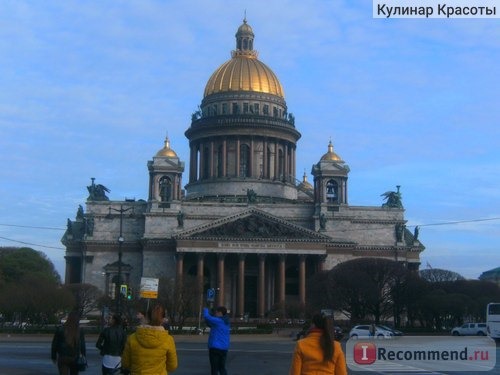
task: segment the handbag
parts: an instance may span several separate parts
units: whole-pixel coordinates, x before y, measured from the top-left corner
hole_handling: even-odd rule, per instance
[[[80,354],[77,358],[76,363],[78,371],[84,371],[86,370],[88,366],[86,358],[83,354]]]

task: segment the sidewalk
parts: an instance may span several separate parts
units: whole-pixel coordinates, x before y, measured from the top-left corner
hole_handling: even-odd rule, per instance
[[[292,335],[297,330],[290,329],[281,329],[278,331],[271,334],[231,334],[231,342],[274,341],[292,341]],[[0,342],[52,342],[53,334],[44,334],[2,333],[0,335]],[[177,335],[173,334],[174,340],[179,343],[184,342],[206,342],[209,334],[199,335]],[[86,341],[91,342],[97,341],[98,335],[96,334],[88,334],[90,335],[85,335]]]

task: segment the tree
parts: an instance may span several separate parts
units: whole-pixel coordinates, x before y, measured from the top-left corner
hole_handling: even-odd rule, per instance
[[[68,284],[63,287],[73,295],[75,303],[74,307],[78,310],[81,316],[85,316],[92,311],[99,307],[99,303],[101,299],[103,294],[96,286],[89,284]]]
[[[448,270],[441,269],[435,268],[429,268],[431,269],[426,269],[419,271],[420,277],[423,279],[432,283],[435,282],[441,282],[461,280],[466,280],[463,276],[455,272]]]
[[[52,263],[43,252],[36,251],[30,248],[22,247],[24,248],[0,248],[0,277],[2,277],[4,283],[16,282],[22,279],[26,275],[35,275],[40,278],[45,278],[59,284],[61,282],[60,277]]]
[[[361,258],[341,263],[326,273],[321,273],[311,279],[309,283],[309,289],[312,293],[307,302],[318,304],[323,307],[341,311],[354,322],[358,322],[373,318],[377,322],[394,314],[394,308],[396,288],[402,283],[408,272],[401,263],[386,259],[372,258]]]
[[[71,296],[62,291],[60,285],[60,278],[53,265],[44,254],[29,248],[0,248],[0,309],[8,321],[29,322],[35,324],[42,325],[48,322],[54,322],[58,312],[67,308],[72,302]]]
[[[187,318],[195,316],[199,310],[200,300],[203,297],[196,277],[187,275],[184,275],[182,283],[177,282],[173,279],[161,278],[159,281],[159,294],[158,299],[165,305],[169,319],[171,327],[176,327],[181,330]]]
[[[331,276],[330,271],[322,271],[314,274],[307,280],[306,287],[306,308],[310,309],[314,306],[314,309],[336,309],[340,310],[340,306],[338,305],[338,301],[334,300]],[[312,311],[308,311],[309,316]]]

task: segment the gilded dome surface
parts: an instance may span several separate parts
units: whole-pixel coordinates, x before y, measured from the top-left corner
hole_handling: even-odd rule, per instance
[[[307,176],[305,172],[304,171],[303,180],[299,186],[304,189],[309,190],[313,190],[313,186],[307,181]]]
[[[168,137],[165,140],[164,147],[156,153],[155,157],[166,157],[177,158],[177,153],[176,155],[175,151],[170,148],[170,143]]]
[[[221,65],[211,76],[205,88],[204,97],[211,94],[229,91],[250,91],[266,93],[276,95],[284,98],[284,91],[278,79],[271,69],[254,57],[243,55],[236,55],[230,60]]]
[[[265,93],[275,95],[284,98],[284,91],[277,77],[271,69],[262,62],[258,60],[257,51],[253,50],[253,42],[254,36],[252,28],[247,23],[245,19],[236,34],[236,50],[232,51],[232,58],[220,66],[211,76],[205,88],[204,97],[213,94],[231,91],[248,91]]]
[[[333,150],[333,145],[331,141],[330,140],[328,147],[328,152],[321,157],[321,161],[342,161],[342,160],[339,155],[336,154]]]

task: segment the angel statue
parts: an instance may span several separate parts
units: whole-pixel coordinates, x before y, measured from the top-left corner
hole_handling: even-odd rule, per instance
[[[89,192],[89,197],[86,199],[89,201],[107,201],[110,199],[106,196],[106,192],[108,193],[111,191],[103,185],[99,184],[95,184],[95,178],[91,178],[92,182],[93,183],[89,186],[87,188]]]
[[[382,207],[396,208],[403,208],[402,200],[402,196],[400,192],[400,185],[397,185],[397,191],[388,191],[380,195],[384,197],[386,201],[386,202],[382,204]]]

